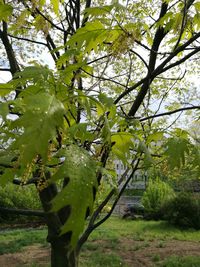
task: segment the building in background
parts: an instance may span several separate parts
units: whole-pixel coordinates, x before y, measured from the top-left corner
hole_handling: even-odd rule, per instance
[[[142,170],[137,170],[134,174],[127,186],[127,189],[146,189],[147,180],[147,176],[145,172]],[[114,160],[115,169],[116,171],[118,180],[120,180],[120,179],[125,172],[126,170],[126,168],[120,160]],[[128,173],[125,178],[126,179],[128,178],[129,174],[130,173]],[[124,181],[125,183],[125,180]]]

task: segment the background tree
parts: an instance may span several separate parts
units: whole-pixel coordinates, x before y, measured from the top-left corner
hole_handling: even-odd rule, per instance
[[[152,160],[155,149],[155,140],[163,148],[166,138],[170,133],[171,122],[164,120],[165,116],[189,110],[198,110],[200,106],[191,99],[193,87],[188,82],[189,71],[195,72],[195,62],[198,58],[200,33],[199,14],[200,6],[198,1],[191,1],[113,1],[107,5],[104,1],[76,0],[62,1],[56,0],[8,1],[0,0],[1,27],[0,32],[1,48],[3,56],[1,60],[1,71],[10,71],[12,78],[10,82],[0,85],[1,105],[1,152],[0,157],[1,187],[9,182],[26,185],[35,183],[45,213],[48,230],[48,239],[52,248],[51,260],[52,266],[76,266],[79,252],[83,244],[93,230],[110,216],[119,198],[137,168],[147,168],[159,162]],[[116,176],[108,163],[115,158],[121,160],[127,168],[123,176],[118,182],[123,184],[119,193],[110,181],[110,191],[94,212],[93,205],[98,188],[102,182],[113,180]],[[102,209],[115,194],[115,199],[112,207],[107,215],[98,221],[98,216]],[[185,152],[178,154],[174,151],[177,163],[185,156]],[[124,179],[127,173],[129,178]]]

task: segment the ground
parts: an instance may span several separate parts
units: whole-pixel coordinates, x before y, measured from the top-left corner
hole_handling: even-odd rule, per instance
[[[23,252],[13,253],[11,255],[11,253],[0,255],[0,266],[3,267],[8,267],[33,266],[33,263],[37,263],[37,266],[45,266],[48,262],[50,255],[50,250],[41,246],[42,245],[31,245],[33,246],[28,246],[24,248]]]
[[[200,257],[200,243],[192,241],[168,240],[159,241],[157,240],[149,240],[148,242],[144,240],[138,240],[138,241],[126,238],[122,238],[119,243],[114,249],[117,254],[123,259],[123,263],[121,266],[125,265],[128,267],[148,267],[155,266],[158,261],[159,262],[172,255],[183,256],[191,255]],[[20,252],[12,254],[8,254],[0,255],[0,267],[18,267],[25,266],[29,267],[36,266],[48,266],[48,262],[50,254],[49,248],[45,248],[40,245],[32,245],[24,248],[23,252]],[[101,246],[105,255],[114,252],[109,242],[103,241],[94,240],[91,244],[93,248]],[[80,262],[80,266],[82,266],[81,261]]]
[[[164,221],[124,220],[113,216],[93,232],[86,243],[83,246],[79,261],[80,263],[79,267],[170,267],[200,267],[200,230],[190,229],[182,229],[171,225]],[[49,244],[46,243],[47,229],[45,226],[34,228],[27,225],[17,230],[13,225],[10,229],[0,227],[0,267],[50,267],[50,255]]]
[[[127,266],[131,266],[146,267],[155,266],[155,262],[160,261],[161,261],[172,255],[183,256],[191,255],[194,256],[199,256],[200,258],[200,243],[191,241],[180,241],[176,240],[170,241],[153,241],[149,243],[151,244],[144,242],[146,241],[138,241],[130,242],[127,240],[125,241],[124,241],[126,246],[130,246],[130,248],[134,246],[134,252],[131,248],[130,250],[125,252],[125,254],[122,250],[120,253],[127,264]]]

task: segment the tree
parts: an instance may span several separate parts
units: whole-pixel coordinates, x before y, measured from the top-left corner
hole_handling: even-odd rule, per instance
[[[190,72],[195,72],[193,66],[200,50],[199,41],[200,33],[199,2],[193,0],[185,1],[113,1],[106,5],[106,1],[76,0],[50,0],[12,1],[0,0],[0,17],[1,21],[0,38],[3,57],[1,61],[1,71],[9,71],[12,75],[12,80],[0,85],[1,107],[1,131],[0,178],[1,186],[9,182],[26,185],[35,183],[45,214],[48,231],[48,240],[51,245],[51,267],[77,266],[78,255],[82,246],[92,231],[110,216],[119,198],[137,168],[148,168],[154,163],[155,141],[163,140],[160,145],[164,144],[172,122],[165,120],[166,116],[188,110],[199,111],[199,107],[189,96],[186,103],[185,98],[193,89],[188,81]],[[124,185],[119,193],[111,181],[116,180],[114,172],[109,166],[113,158],[121,160],[127,168],[119,182]],[[100,205],[93,211],[93,206],[99,186],[106,182],[111,189]],[[98,215],[110,199],[115,196],[115,200],[111,209],[107,215],[98,221]],[[52,59],[44,62],[40,56],[44,52],[46,58],[48,52]],[[175,157],[183,157],[185,152]],[[128,180],[123,179],[128,172]]]

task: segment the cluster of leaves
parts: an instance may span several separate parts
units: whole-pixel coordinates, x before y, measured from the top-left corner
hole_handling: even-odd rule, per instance
[[[171,132],[172,136],[167,138],[164,146],[164,156],[166,160],[161,165],[162,170],[163,168],[163,173],[170,178],[179,180],[187,178],[195,179],[198,178],[200,174],[199,156],[199,146],[192,137],[190,133],[186,131],[179,128],[176,128]]]
[[[1,131],[1,139],[6,148],[1,150],[0,159],[2,171],[1,180],[1,187],[16,178],[20,178],[22,184],[26,184],[29,179],[33,178],[35,173],[39,174],[42,180],[46,180],[38,184],[38,191],[43,190],[51,183],[55,183],[59,184],[63,179],[67,182],[59,194],[52,200],[53,207],[52,211],[56,212],[69,205],[70,207],[70,215],[60,232],[62,233],[72,231],[71,243],[73,247],[76,243],[78,238],[84,227],[85,215],[91,214],[93,207],[94,198],[98,187],[97,176],[103,166],[95,164],[99,157],[99,149],[110,147],[113,142],[112,153],[127,162],[127,154],[130,154],[130,148],[135,147],[132,134],[123,132],[116,132],[115,128],[117,124],[123,122],[119,119],[114,121],[115,111],[112,99],[103,94],[99,94],[98,98],[85,95],[81,92],[76,91],[72,92],[66,89],[66,85],[62,80],[62,73],[59,78],[54,76],[51,71],[45,68],[37,67],[28,67],[23,71],[16,75],[15,79],[7,84],[1,86],[1,96],[5,97],[16,88],[21,88],[26,87],[25,91],[22,88],[16,100],[12,99],[2,103],[1,115],[3,119]],[[81,122],[77,121],[78,112],[76,106],[78,103],[80,109],[87,107],[85,116],[91,118],[89,122]],[[46,173],[50,171],[52,178],[47,181]],[[98,120],[100,130],[96,130],[96,120]],[[10,116],[10,112],[17,114],[14,119]],[[104,171],[107,177],[108,172]],[[91,153],[94,155],[92,160]],[[109,111],[110,115],[106,115]],[[79,220],[75,219],[79,216]]]

